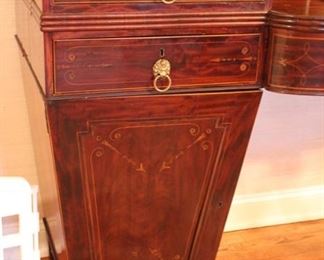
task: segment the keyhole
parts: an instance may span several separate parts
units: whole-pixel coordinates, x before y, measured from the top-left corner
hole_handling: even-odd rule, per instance
[[[165,50],[166,49],[162,48],[160,50],[160,56],[162,59],[165,55]]]

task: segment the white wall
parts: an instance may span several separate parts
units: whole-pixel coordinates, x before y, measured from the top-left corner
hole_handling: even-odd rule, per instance
[[[319,97],[277,94],[265,91],[261,104],[242,172],[237,194],[243,194],[300,188],[315,185],[324,184],[324,97]]]
[[[18,49],[14,39],[15,29],[14,4],[16,2],[12,0],[0,0],[0,17],[1,21],[0,30],[0,175],[23,176],[32,184],[37,184],[37,178],[32,145],[31,140],[30,128],[27,115],[26,104],[24,96],[23,85]]]
[[[324,97],[303,96],[278,94],[265,91],[260,107],[243,167],[227,224],[226,230],[233,230],[294,222],[299,221],[324,218]]]

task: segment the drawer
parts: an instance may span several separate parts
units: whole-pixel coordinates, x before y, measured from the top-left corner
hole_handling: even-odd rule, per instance
[[[154,93],[158,90],[165,91],[170,84],[169,91],[174,92],[182,90],[197,91],[209,88],[224,90],[245,87],[258,84],[260,80],[259,71],[261,60],[260,49],[262,38],[260,34],[239,34],[237,35],[220,35],[165,37],[113,38],[55,40],[54,45],[54,95],[62,95],[100,93],[122,93],[141,92]],[[154,64],[156,69],[164,70],[169,66],[166,76],[166,71],[153,71]],[[160,59],[164,61],[160,64],[156,64]]]
[[[194,16],[198,13],[202,14],[206,17],[212,13],[220,14],[229,13],[233,16],[234,13],[246,13],[250,12],[254,14],[257,12],[264,12],[266,7],[269,5],[270,0],[230,0],[226,1],[222,0],[76,0],[45,0],[45,4],[50,11],[49,13],[54,12],[58,14],[79,14],[83,15],[92,14],[96,14],[96,17],[103,15],[110,15],[123,16],[120,14],[136,14],[136,16],[143,14],[146,16],[154,15],[158,13],[169,17],[175,14],[189,14]]]

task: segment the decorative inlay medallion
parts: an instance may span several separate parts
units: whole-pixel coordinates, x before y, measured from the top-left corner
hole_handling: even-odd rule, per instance
[[[324,37],[310,37],[302,36],[304,37],[276,34],[274,33],[272,37],[270,53],[268,86],[274,90],[279,89],[286,92],[293,93],[319,93],[323,92],[324,84]]]
[[[277,61],[281,66],[286,67],[290,66],[300,73],[300,79],[299,83],[301,86],[305,86],[309,75],[314,71],[323,70],[323,74],[324,72],[324,63],[317,61],[315,57],[314,58],[310,52],[311,49],[310,44],[311,44],[309,41],[304,43],[304,49],[303,54],[293,59],[281,58]]]
[[[257,61],[257,57],[255,56],[247,55],[251,52],[250,47],[246,46],[245,46],[241,48],[241,54],[244,56],[226,57],[219,57],[211,59],[210,61],[216,63],[237,63],[235,62],[241,63],[239,67],[240,71],[242,72],[246,72],[250,70],[251,65]]]
[[[197,124],[193,127],[188,128],[188,133],[196,138],[189,143],[184,147],[175,151],[173,154],[169,154],[165,159],[161,161],[159,171],[160,173],[167,169],[171,169],[173,164],[179,159],[192,149],[192,146],[199,145],[203,151],[209,150],[209,143],[205,141],[209,138],[207,137],[214,131],[210,128],[207,128],[205,131],[201,132],[200,128]],[[108,134],[108,138],[104,138],[103,136],[99,135],[95,136],[96,141],[101,145],[117,154],[120,158],[130,164],[136,172],[146,173],[146,167],[143,162],[138,161],[127,154],[122,152],[113,142],[122,139],[122,134],[120,131],[127,129],[131,131],[132,127],[119,127],[114,129]],[[97,158],[103,156],[102,151],[97,151],[96,154]],[[134,128],[138,128],[138,126],[134,126]]]

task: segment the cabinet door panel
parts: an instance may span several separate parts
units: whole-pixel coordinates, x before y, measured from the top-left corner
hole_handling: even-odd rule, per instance
[[[226,125],[222,124],[220,115],[205,119],[145,120],[114,122],[90,123],[90,132],[80,136],[80,141],[84,164],[86,189],[90,195],[89,203],[97,218],[97,226],[102,247],[103,259],[155,259],[160,255],[167,259],[180,259],[180,256],[188,256],[190,243],[197,221],[207,182],[211,174],[211,167],[220,149]]]
[[[62,210],[65,227],[67,248],[71,259],[103,259],[107,260],[134,259],[152,260],[157,259],[214,259],[222,229],[212,229],[204,219],[219,217],[217,225],[223,226],[229,207],[260,97],[260,91],[244,93],[224,94],[187,95],[116,98],[81,101],[58,101],[48,107],[58,176],[58,185],[61,191]],[[206,234],[216,244],[210,247],[210,252],[201,252]]]

